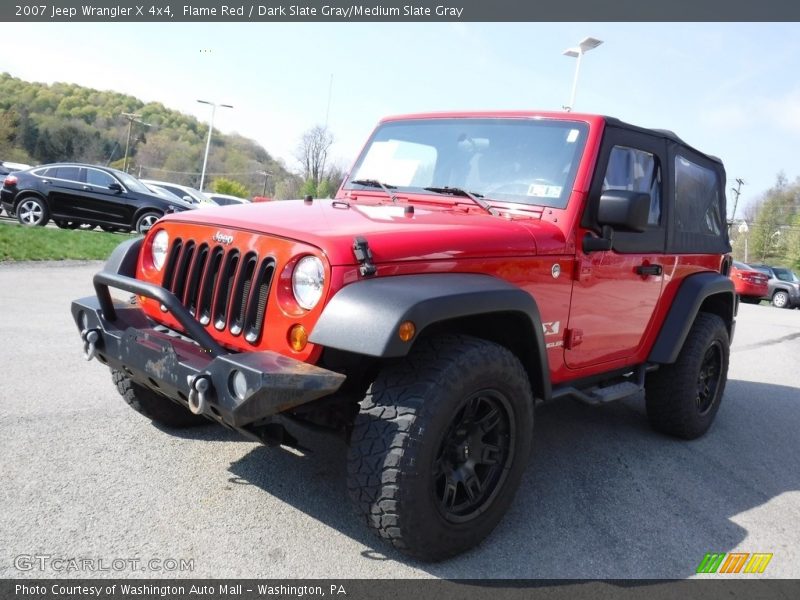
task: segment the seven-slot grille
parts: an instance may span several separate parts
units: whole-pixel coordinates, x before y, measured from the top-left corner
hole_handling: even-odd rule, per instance
[[[275,260],[271,257],[260,259],[254,251],[242,253],[237,249],[224,250],[222,246],[179,239],[174,240],[169,251],[162,286],[173,293],[199,322],[205,326],[211,323],[217,331],[227,330],[233,335],[237,336],[243,333],[246,341],[254,345],[261,336],[270,287],[275,269]]]

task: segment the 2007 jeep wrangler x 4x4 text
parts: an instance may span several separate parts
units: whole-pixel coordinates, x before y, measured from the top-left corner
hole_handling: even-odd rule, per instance
[[[671,132],[638,128],[603,116],[541,112],[471,112],[393,117],[380,122],[334,200],[300,200],[185,212],[165,216],[142,238],[122,243],[94,279],[96,296],[74,301],[71,308],[88,356],[110,367],[114,383],[128,404],[154,421],[175,427],[213,420],[267,444],[296,444],[307,430],[343,435],[349,442],[347,474],[349,495],[370,528],[401,551],[424,560],[444,559],[476,545],[492,531],[511,502],[530,455],[535,403],[568,397],[596,405],[644,392],[648,418],[655,430],[691,440],[705,433],[718,411],[725,387],[737,303],[727,272],[730,262],[725,217],[725,172],[719,160],[694,150]],[[133,294],[129,303],[112,299],[109,287]]]

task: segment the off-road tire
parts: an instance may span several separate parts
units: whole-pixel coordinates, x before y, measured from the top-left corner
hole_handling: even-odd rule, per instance
[[[153,391],[134,382],[121,371],[112,369],[112,379],[124,401],[132,408],[155,423],[174,428],[184,428],[210,424],[209,420],[202,416],[193,414],[188,409]]]
[[[493,530],[508,508],[518,487],[530,455],[533,423],[533,396],[527,375],[519,361],[510,351],[494,343],[464,336],[444,335],[433,339],[420,341],[405,359],[385,366],[368,389],[354,424],[348,455],[348,491],[357,511],[377,535],[405,554],[426,561],[442,560],[467,550],[478,544]],[[505,429],[484,431],[488,425],[474,413],[472,425],[480,439],[473,447],[485,452],[491,443],[509,447],[505,454],[495,454],[497,467],[483,469],[485,491],[480,491],[482,503],[464,517],[448,516],[437,495],[437,485],[448,482],[444,475],[435,475],[436,464],[441,467],[446,443],[459,431],[454,424],[462,425],[471,405],[485,398],[502,404],[499,419],[505,419]],[[468,448],[474,438],[469,439],[464,460],[469,460]],[[462,499],[467,492],[464,485],[461,492]]]
[[[661,366],[658,370],[648,375],[646,382],[646,406],[649,422],[654,429],[663,433],[685,439],[694,439],[703,435],[710,427],[720,406],[726,384],[729,361],[729,334],[723,320],[715,314],[700,312],[694,322],[675,363]]]

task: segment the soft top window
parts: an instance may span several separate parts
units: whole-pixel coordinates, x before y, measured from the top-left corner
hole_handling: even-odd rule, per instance
[[[426,193],[425,187],[458,187],[484,196],[489,203],[493,200],[556,207],[566,206],[587,136],[588,126],[583,122],[539,119],[449,119],[444,118],[388,122],[379,127],[353,169],[349,181],[371,179],[396,187],[399,191]],[[352,189],[355,185],[348,182],[347,187]]]
[[[669,251],[684,253],[724,253],[730,250],[725,222],[724,172],[712,162],[702,158],[695,159],[689,151],[678,146],[674,159],[674,194],[673,233]]]

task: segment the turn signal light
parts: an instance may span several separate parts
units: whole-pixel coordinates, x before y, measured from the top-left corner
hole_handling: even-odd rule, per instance
[[[414,323],[411,321],[405,321],[401,323],[398,329],[398,333],[399,337],[403,342],[407,342],[411,340],[415,334],[416,329]]]
[[[302,351],[306,346],[308,342],[308,334],[302,324],[296,324],[289,330],[289,343],[292,349],[296,352]]]

